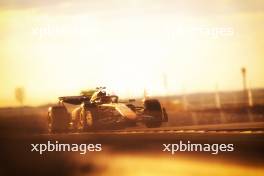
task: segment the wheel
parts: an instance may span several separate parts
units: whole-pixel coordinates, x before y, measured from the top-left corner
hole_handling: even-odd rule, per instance
[[[144,114],[147,115],[151,116],[151,118],[145,121],[145,125],[149,128],[160,127],[162,123],[163,115],[162,107],[160,103],[157,99],[148,99],[150,100],[145,100],[144,105]]]
[[[63,132],[67,132],[69,127],[70,117],[70,116],[67,110],[64,106],[60,105],[61,106],[54,106],[49,108],[48,115],[48,130],[50,133]]]
[[[93,117],[90,111],[81,110],[83,111],[80,114],[80,116],[78,126],[78,130],[81,131],[85,131],[92,130],[93,128]]]
[[[86,116],[87,124],[88,128],[92,128],[93,126],[93,120],[92,113],[90,111],[86,111]]]

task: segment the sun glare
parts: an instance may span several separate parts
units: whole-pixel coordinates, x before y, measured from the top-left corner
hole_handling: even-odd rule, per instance
[[[97,86],[106,86],[114,92],[123,96],[141,96],[146,89],[150,95],[180,94],[184,86],[187,92],[212,91],[217,83],[220,90],[240,89],[241,85],[240,68],[245,65],[250,70],[249,79],[252,87],[260,87],[264,85],[260,75],[264,73],[262,68],[263,62],[263,50],[255,42],[261,43],[259,39],[263,36],[260,27],[253,31],[246,26],[242,18],[247,20],[247,24],[258,26],[264,14],[252,15],[234,15],[211,16],[195,15],[191,13],[184,14],[176,13],[144,13],[138,9],[137,13],[132,9],[116,12],[109,7],[109,11],[86,11],[82,13],[67,13],[66,10],[71,4],[62,5],[60,13],[46,13],[37,9],[2,11],[0,15],[1,46],[1,79],[5,84],[0,96],[4,99],[12,98],[14,88],[21,85],[25,87],[31,104],[38,104],[52,100],[58,96],[70,94],[77,94],[83,89],[93,88]],[[258,38],[255,33],[262,36]]]

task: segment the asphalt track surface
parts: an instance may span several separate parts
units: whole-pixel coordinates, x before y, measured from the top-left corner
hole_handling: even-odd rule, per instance
[[[133,173],[144,165],[142,172],[146,175],[197,175],[189,172],[189,168],[193,168],[198,175],[231,175],[226,173],[230,172],[233,175],[262,175],[264,171],[264,123],[238,123],[236,124],[206,125],[178,127],[145,128],[142,126],[134,127],[121,130],[113,130],[77,133],[41,134],[2,136],[0,138],[1,143],[0,150],[1,159],[0,168],[0,175],[98,175],[99,173],[105,175],[129,175],[133,164]],[[64,143],[89,144],[102,144],[103,151],[96,153],[94,152],[83,155],[71,152],[47,152],[41,155],[37,152],[31,152],[31,144],[46,144],[47,141]],[[234,152],[220,152],[216,155],[206,152],[177,152],[173,155],[169,152],[163,152],[163,144],[176,144],[180,141],[201,144],[234,144]],[[220,171],[202,172],[215,163],[219,167]],[[154,167],[155,163],[162,161],[168,164],[163,169]],[[175,169],[174,164],[182,165],[182,170]],[[170,168],[170,173],[164,174],[164,170]],[[116,172],[116,168],[122,169],[121,173]],[[230,170],[230,165],[234,165],[233,170]],[[183,164],[186,160],[188,164]]]
[[[83,135],[84,137],[87,135],[91,135],[102,134],[106,135],[121,134],[155,134],[159,133],[170,134],[178,134],[187,133],[185,134],[191,133],[195,134],[196,133],[227,133],[231,134],[242,133],[252,133],[259,134],[264,133],[264,122],[253,122],[249,123],[243,123],[221,124],[205,125],[187,126],[173,127],[169,126],[165,126],[157,128],[148,128],[144,127],[144,125],[133,127],[129,127],[125,129],[117,130],[103,130],[90,132],[72,133],[60,133],[54,134],[46,133],[38,135],[36,136],[59,136],[64,137],[66,134],[66,138],[72,135]]]

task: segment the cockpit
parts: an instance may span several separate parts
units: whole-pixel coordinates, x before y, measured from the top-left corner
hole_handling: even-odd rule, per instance
[[[109,103],[118,103],[118,96],[114,95],[111,95],[107,94],[105,90],[103,89],[99,89],[98,91],[94,92],[90,100],[90,103],[98,103],[96,104],[100,103],[98,104]]]

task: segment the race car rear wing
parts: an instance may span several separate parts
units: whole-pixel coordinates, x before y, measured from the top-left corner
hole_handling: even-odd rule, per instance
[[[67,103],[75,105],[79,105],[85,101],[89,101],[91,97],[87,96],[65,96],[63,97],[59,97],[59,101],[63,103]]]

